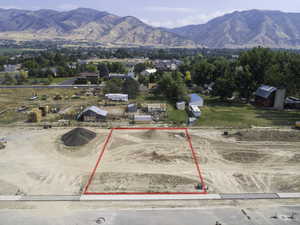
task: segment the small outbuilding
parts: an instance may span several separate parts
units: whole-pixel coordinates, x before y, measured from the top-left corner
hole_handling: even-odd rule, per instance
[[[275,97],[277,89],[277,88],[271,86],[265,85],[261,85],[257,90],[255,94],[255,105],[265,107],[273,107],[274,105]]]
[[[127,107],[127,112],[131,113],[136,112],[137,112],[137,104],[129,104]]]
[[[110,100],[113,101],[119,101],[128,102],[128,94],[106,94],[105,97]]]
[[[200,96],[199,95],[194,93],[195,94],[190,94],[189,96],[190,100],[189,102],[189,106],[194,105],[192,106],[203,107],[204,105],[204,99]]]
[[[147,112],[152,113],[162,113],[167,111],[167,104],[163,103],[154,103],[152,104],[148,104],[147,107]]]
[[[139,124],[148,124],[153,122],[153,120],[151,115],[134,115],[134,123]]]
[[[95,106],[92,106],[87,108],[83,111],[77,116],[77,120],[87,122],[96,122],[105,121],[106,117],[107,119],[108,112],[101,109]]]
[[[185,110],[186,104],[183,100],[182,102],[177,102],[176,104],[176,108],[179,110]]]

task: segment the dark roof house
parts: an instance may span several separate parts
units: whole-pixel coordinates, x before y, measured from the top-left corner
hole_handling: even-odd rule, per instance
[[[277,89],[277,88],[271,86],[265,85],[261,85],[257,90],[255,94],[255,104],[258,106],[268,107],[272,107],[274,106],[275,96]]]

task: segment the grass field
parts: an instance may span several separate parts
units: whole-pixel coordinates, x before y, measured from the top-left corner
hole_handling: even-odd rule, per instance
[[[209,97],[205,97],[205,105],[202,109],[201,107],[202,115],[201,117],[194,126],[213,127],[224,127],[243,128],[247,128],[253,126],[259,126],[263,127],[274,126],[289,126],[294,125],[296,121],[300,121],[300,111],[290,110],[280,111],[268,109],[264,109],[258,108],[250,104],[234,103],[228,103],[220,101],[218,98]],[[176,125],[185,124],[187,121],[189,116],[187,112],[178,110],[170,103],[168,103],[168,116],[167,121]],[[141,96],[136,100],[140,103],[145,102],[167,102],[165,98],[156,99],[152,96]]]
[[[24,52],[33,51],[43,51],[43,49],[36,49],[22,48],[18,49],[20,48],[0,48],[0,55],[9,54],[19,54]]]
[[[48,82],[48,78],[29,78],[27,83],[30,84],[35,82],[36,80],[39,83],[46,83]],[[66,80],[71,79],[73,78],[71,77],[56,77],[52,80],[51,84],[58,84]]]
[[[280,111],[268,109],[263,109],[255,107],[249,104],[227,103],[221,102],[216,98],[205,98],[205,107],[202,108],[202,117],[197,123],[198,126],[225,127],[241,127],[241,128],[253,126],[260,126],[264,127],[269,126],[287,126],[295,124],[295,122],[300,120],[300,111],[286,111]]]

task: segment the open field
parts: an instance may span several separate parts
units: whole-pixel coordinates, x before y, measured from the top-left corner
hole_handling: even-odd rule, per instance
[[[189,131],[202,171],[209,193],[240,193],[283,192],[300,192],[300,151],[300,132],[292,130],[285,130],[253,129],[249,131],[245,130],[232,130],[228,137],[223,136],[221,130],[213,130],[196,129]],[[7,141],[6,149],[0,150],[0,195],[26,194],[31,195],[65,195],[80,194],[87,183],[90,173],[94,167],[109,131],[110,130],[93,128],[91,130],[97,133],[97,137],[90,143],[82,147],[66,147],[60,142],[60,137],[71,129],[60,128],[47,130],[36,128],[10,128],[0,127],[0,137],[6,137]],[[194,185],[199,183],[196,169],[183,134],[179,132],[163,133],[140,132],[132,131],[128,132],[118,131],[108,146],[108,151],[98,169],[89,190],[98,192],[147,191],[195,191]]]

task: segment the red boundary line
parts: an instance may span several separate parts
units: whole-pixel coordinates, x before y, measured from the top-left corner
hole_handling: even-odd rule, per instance
[[[97,169],[103,156],[109,141],[111,138],[113,131],[113,129],[111,129],[109,134],[106,139],[104,145],[100,154],[96,163],[95,167],[94,167],[87,183],[84,189],[84,194],[87,193],[88,188],[90,185]]]
[[[208,194],[206,190],[206,186],[202,175],[201,170],[199,163],[197,159],[198,158],[196,153],[193,147],[190,135],[187,128],[112,128],[109,134],[106,139],[103,147],[98,158],[95,166],[93,169],[86,185],[83,192],[84,195],[174,195],[182,195],[203,194]],[[196,166],[196,167],[200,181],[204,191],[200,192],[126,192],[110,193],[92,192],[88,192],[88,189],[95,175],[96,171],[99,166],[101,159],[102,159],[108,144],[112,136],[114,130],[184,130],[186,134],[189,145],[190,148],[192,153],[192,157]]]

